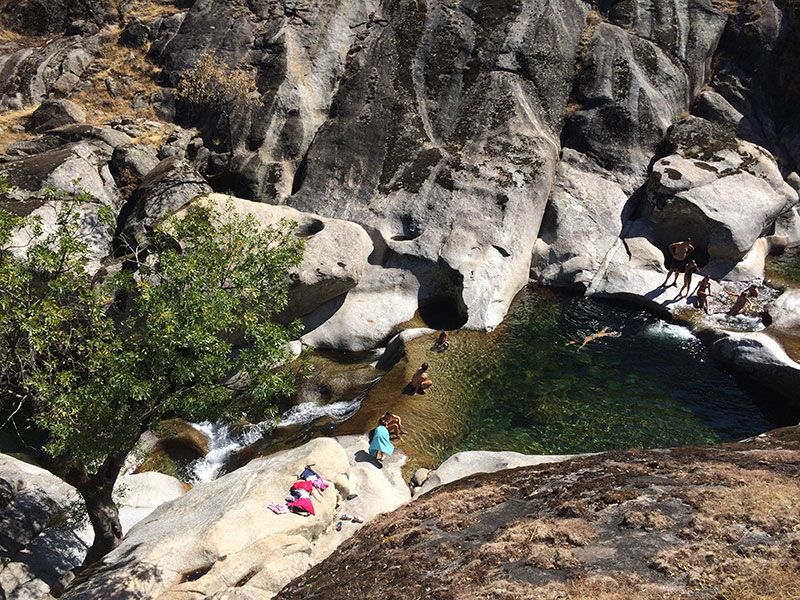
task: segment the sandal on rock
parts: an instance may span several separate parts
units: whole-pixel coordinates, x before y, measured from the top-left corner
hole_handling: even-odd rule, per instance
[[[352,522],[355,523],[362,523],[364,522],[362,518],[358,516],[353,516],[352,518]]]

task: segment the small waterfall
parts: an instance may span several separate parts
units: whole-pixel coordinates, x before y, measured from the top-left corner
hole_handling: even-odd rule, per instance
[[[206,456],[198,460],[190,466],[191,479],[195,483],[199,483],[211,481],[217,477],[229,458],[233,453],[258,441],[263,435],[263,428],[259,425],[249,425],[242,428],[238,435],[232,436],[228,425],[220,423],[202,422],[204,423],[192,423],[193,427],[207,436],[209,440],[209,451]]]

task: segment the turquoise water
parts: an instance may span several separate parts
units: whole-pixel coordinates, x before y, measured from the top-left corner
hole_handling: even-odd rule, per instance
[[[744,384],[712,362],[701,343],[682,327],[668,324],[638,310],[579,297],[534,290],[512,314],[507,331],[492,350],[477,356],[469,350],[461,358],[454,352],[439,367],[447,377],[459,383],[465,428],[460,435],[441,441],[437,453],[443,457],[460,450],[513,450],[526,453],[571,453],[642,447],[669,447],[743,439],[791,421],[797,416],[780,415],[758,391]],[[620,333],[619,337],[606,337],[592,342],[581,350],[566,343],[604,328]]]

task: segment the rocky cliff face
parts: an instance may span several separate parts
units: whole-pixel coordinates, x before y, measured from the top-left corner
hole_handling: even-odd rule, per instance
[[[126,58],[151,79],[129,99],[133,109],[200,129],[177,128],[165,142],[140,123],[110,125],[133,136],[134,150],[111,144],[118,156],[144,152],[140,139],[154,140],[157,156],[187,163],[159,169],[196,182],[195,172],[218,191],[360,224],[372,238],[373,252],[358,286],[317,308],[304,307],[308,344],[358,350],[377,346],[418,310],[430,326],[490,328],[500,323],[515,293],[532,277],[548,284],[582,287],[590,293],[617,293],[620,271],[664,274],[659,256],[675,237],[693,235],[703,267],[715,278],[745,279],[762,275],[764,251],[753,252],[762,236],[772,236],[766,249],[800,243],[797,203],[799,141],[797,47],[800,7],[792,0],[735,3],[719,0],[587,2],[582,0],[349,2],[277,2],[213,0],[182,2],[129,1],[120,3],[90,2],[48,5],[47,31],[66,31],[73,36],[37,41],[12,39],[2,47],[0,105],[21,110],[48,97],[75,96],[107,88],[114,109],[125,96],[125,80],[103,61],[111,48],[133,47]],[[229,148],[216,113],[190,113],[176,100],[172,89],[204,53],[250,74],[257,84],[259,101],[233,114]],[[148,192],[134,189],[152,167],[152,157],[131,180],[129,168],[112,170],[119,194],[103,179],[104,192],[120,215],[119,232],[131,228],[130,215],[147,212]],[[53,167],[72,157],[39,156],[61,147],[46,133],[46,142],[11,144],[6,171],[26,173],[29,157]],[[40,32],[23,18],[40,5],[27,1],[8,13],[5,26],[29,33]],[[162,214],[186,202],[178,184],[175,199],[161,197]],[[376,322],[373,331],[346,336],[345,329]],[[629,293],[644,296],[650,291],[633,286]],[[105,157],[94,160],[102,174]],[[102,120],[96,110],[87,120]]]
[[[800,515],[795,499],[800,490],[800,440],[797,428],[788,428],[745,442],[720,447],[611,453],[554,464],[470,477],[438,488],[366,527],[328,558],[284,589],[277,598],[303,600],[354,597],[450,599],[597,598],[687,599],[692,598],[792,598],[800,573]]]

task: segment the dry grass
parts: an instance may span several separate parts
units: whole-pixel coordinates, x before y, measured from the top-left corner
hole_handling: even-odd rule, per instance
[[[712,5],[716,8],[720,10],[729,15],[735,15],[739,13],[740,9],[740,0],[711,0]]]
[[[786,564],[781,566],[774,565],[763,569],[759,568],[739,577],[735,577],[723,586],[718,596],[720,600],[800,600],[800,570],[797,565]]]
[[[2,129],[2,133],[0,133],[0,153],[4,153],[9,145],[34,137],[31,133],[26,131],[16,132],[11,129],[15,126],[24,126],[28,119],[39,105],[35,105],[20,110],[0,112],[0,129]]]
[[[136,19],[146,22],[151,21],[159,17],[169,16],[182,11],[173,4],[165,4],[152,0],[135,0],[126,16],[129,20]]]
[[[151,119],[158,119],[149,104],[137,110],[133,109],[132,100],[138,93],[148,98],[160,88],[156,82],[162,71],[146,58],[147,48],[133,49],[118,45],[118,36],[113,36],[104,45],[93,67],[94,73],[91,77],[91,87],[74,95],[70,99],[86,109],[88,123],[101,124],[121,115],[129,115]],[[110,79],[116,80],[122,93],[115,97],[109,92],[106,81]],[[130,78],[129,82],[125,84],[126,78]]]

